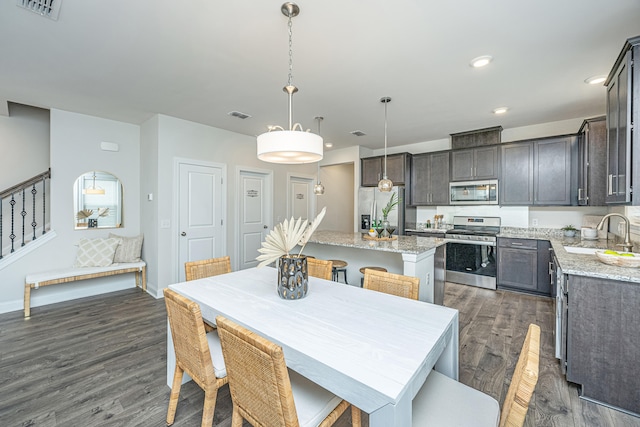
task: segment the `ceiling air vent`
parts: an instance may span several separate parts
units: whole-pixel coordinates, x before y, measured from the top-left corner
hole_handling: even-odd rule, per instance
[[[364,136],[366,135],[363,131],[359,130],[355,130],[350,132],[352,135],[359,136]]]
[[[247,114],[237,111],[232,111],[228,113],[228,115],[242,119],[250,118],[251,116]]]
[[[17,6],[31,11],[39,14],[42,16],[47,17],[53,20],[57,20],[58,18],[59,11],[62,0],[17,0]]]

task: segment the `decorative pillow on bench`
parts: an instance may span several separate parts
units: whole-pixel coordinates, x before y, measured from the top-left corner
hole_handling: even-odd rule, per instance
[[[74,267],[105,267],[110,265],[113,263],[115,252],[121,239],[113,238],[101,239],[81,239],[79,242],[79,247],[75,262],[74,263]]]
[[[115,263],[122,263],[137,262],[141,261],[141,251],[143,240],[143,235],[141,234],[137,236],[131,237],[120,236],[112,233],[109,233],[109,238],[119,239],[120,243],[116,249],[113,261]]]

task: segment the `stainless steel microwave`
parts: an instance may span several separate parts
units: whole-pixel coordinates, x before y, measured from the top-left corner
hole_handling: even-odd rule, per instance
[[[476,181],[454,182],[450,182],[450,205],[494,205],[498,204],[498,180],[486,180],[484,181]]]

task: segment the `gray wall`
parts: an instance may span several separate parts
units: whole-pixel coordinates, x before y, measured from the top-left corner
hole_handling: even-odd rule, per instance
[[[17,104],[9,103],[9,117],[0,115],[0,153],[2,153],[2,163],[0,177],[0,192],[47,170],[50,163],[49,131],[50,125],[50,119],[49,110]]]
[[[319,212],[323,207],[327,207],[327,211],[325,217],[319,227],[320,230],[334,230],[344,232],[353,232],[353,227],[354,207],[353,203],[354,197],[353,185],[354,179],[354,163],[346,163],[344,164],[325,166],[321,168],[321,179],[322,183],[325,187],[325,195],[317,196],[317,208]]]

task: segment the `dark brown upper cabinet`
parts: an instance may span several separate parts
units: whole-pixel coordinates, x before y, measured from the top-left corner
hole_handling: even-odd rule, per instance
[[[387,155],[387,177],[392,181],[394,185],[403,186],[408,185],[410,177],[411,157],[411,153],[399,153],[397,154]],[[366,187],[377,187],[379,181],[383,178],[384,172],[384,156],[375,156],[377,157],[361,158],[361,186]]]

